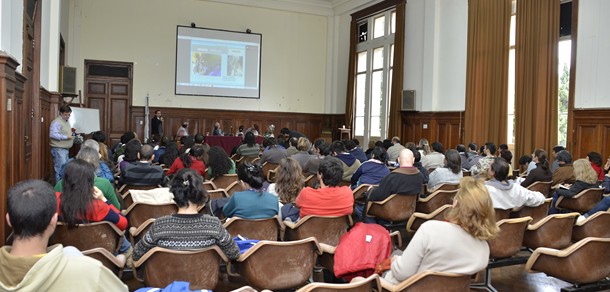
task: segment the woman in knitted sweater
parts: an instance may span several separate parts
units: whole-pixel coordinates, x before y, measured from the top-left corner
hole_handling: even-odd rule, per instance
[[[187,250],[202,248],[218,245],[230,260],[237,259],[239,255],[239,248],[218,218],[198,213],[197,209],[207,201],[207,194],[203,187],[203,178],[190,168],[182,168],[174,177],[170,183],[170,190],[179,209],[177,214],[157,218],[142,240],[137,243],[133,255],[133,260],[138,260],[148,251],[156,246],[170,249]]]

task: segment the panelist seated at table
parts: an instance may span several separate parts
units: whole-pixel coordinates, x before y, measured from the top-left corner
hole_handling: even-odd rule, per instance
[[[215,122],[212,134],[214,136],[223,136],[224,134],[224,133],[220,127],[220,123],[219,122]]]

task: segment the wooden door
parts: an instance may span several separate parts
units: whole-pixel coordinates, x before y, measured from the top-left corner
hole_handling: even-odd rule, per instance
[[[127,131],[133,131],[130,119],[130,112],[132,96],[132,63],[113,62],[85,60],[85,66],[86,70],[85,75],[85,93],[86,107],[99,109],[100,113],[100,126],[102,131],[106,133],[107,139],[106,144],[111,146],[120,141],[120,137]]]

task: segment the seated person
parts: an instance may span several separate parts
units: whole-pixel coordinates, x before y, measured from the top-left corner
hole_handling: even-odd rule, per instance
[[[570,153],[566,150],[561,150],[563,151],[558,152],[556,156],[556,160],[558,164],[558,168],[553,172],[552,180],[554,185],[567,184],[573,184],[576,180],[574,172],[574,168],[572,164],[572,157]]]
[[[604,178],[605,172],[604,168],[601,154],[600,154],[596,152],[589,152],[586,158],[590,161],[591,165],[595,171],[598,175],[598,180],[602,181]]]
[[[402,150],[398,158],[399,166],[382,180],[377,188],[373,189],[368,197],[368,201],[382,201],[389,197],[391,194],[406,195],[419,195],[422,189],[423,181],[418,169],[413,166],[414,160],[415,160],[413,152],[408,148]]]
[[[310,159],[305,165],[302,169],[304,177],[308,177],[310,175],[317,175],[320,163],[324,158],[331,155],[330,145],[323,140],[317,140],[314,144],[314,156],[317,156],[317,159]]]
[[[496,151],[496,147],[494,143],[488,141],[482,148],[482,152],[486,155],[480,158],[470,169],[472,176],[476,176],[481,175],[486,176],[491,164],[493,163]]]
[[[427,169],[431,169],[434,168],[434,169],[442,167],[444,164],[444,159],[445,159],[443,146],[440,142],[436,141],[432,143],[432,152],[422,157],[421,160],[423,167]]]
[[[236,151],[236,153],[243,157],[257,157],[259,156],[260,148],[259,144],[256,143],[255,137],[253,133],[251,132],[247,132],[244,137],[243,144],[238,147]]]
[[[308,186],[301,190],[296,200],[296,204],[300,211],[300,217],[302,218],[308,215],[329,216],[339,216],[352,214],[354,201],[353,194],[350,188],[346,186],[341,187],[337,186],[341,181],[343,176],[343,169],[339,160],[333,157],[327,157],[320,162],[317,176],[320,183],[320,189],[314,189]]]
[[[143,145],[138,154],[139,161],[136,162],[125,167],[122,174],[119,179],[119,185],[127,185],[148,186],[163,185],[165,176],[163,169],[158,165],[153,165],[152,162],[154,158],[154,148],[150,145]]]
[[[584,190],[591,188],[597,188],[597,174],[587,159],[579,159],[573,163],[574,173],[576,180],[574,184],[568,185],[564,185],[555,191],[553,195],[553,199],[549,210],[549,214],[554,214],[562,212],[556,208],[556,202],[560,196],[568,197],[572,197]]]
[[[137,155],[141,149],[142,145],[140,141],[136,139],[130,141],[125,145],[125,149],[123,157],[119,157],[119,169],[121,173],[122,174],[125,167],[130,164],[134,163],[138,160],[138,156]]]
[[[368,184],[375,185],[379,184],[382,179],[390,173],[389,169],[386,165],[388,157],[387,152],[381,147],[375,147],[371,153],[371,159],[364,161],[356,171],[351,177],[352,189],[354,189],[361,184]]]
[[[115,275],[98,261],[94,259],[83,255],[73,247],[64,247],[60,244],[48,246],[49,239],[55,230],[58,219],[57,208],[58,202],[54,191],[48,183],[38,180],[26,180],[18,183],[8,190],[6,222],[13,228],[13,246],[4,246],[0,250],[0,291],[72,291],[78,285],[78,291],[128,291],[128,287]]]
[[[421,158],[422,156],[421,151],[417,150],[416,146],[412,143],[407,143],[406,148],[412,151],[412,152],[414,156],[414,161],[413,166],[418,169],[422,178],[422,183],[426,185],[429,181],[429,174],[428,169],[424,168],[421,162]]]
[[[287,150],[276,144],[276,139],[272,137],[266,139],[266,143],[268,144],[268,148],[262,153],[260,160],[261,165],[265,163],[265,162],[278,164],[284,158],[288,157]]]
[[[350,140],[345,140],[344,143],[346,150],[359,160],[362,164],[363,163],[369,159],[361,147],[358,146],[359,141],[357,139],[354,139]]]
[[[423,223],[403,253],[390,259],[390,270],[385,274],[383,279],[395,284],[400,283],[416,273],[427,271],[445,272],[469,275],[473,274],[483,269],[488,265],[489,257],[489,247],[487,241],[495,236],[500,231],[496,225],[495,214],[489,195],[482,181],[470,177],[462,178],[459,191],[454,199],[453,207],[446,216],[446,221],[431,220]]]
[[[235,174],[235,163],[227,154],[224,149],[218,146],[212,146],[208,152],[207,174],[207,178],[210,179],[227,174]]]
[[[170,183],[170,191],[174,196],[174,201],[179,207],[177,214],[169,215],[157,218],[141,240],[136,244],[133,255],[133,260],[138,260],[148,251],[157,246],[170,249],[196,249],[209,247],[217,244],[230,261],[239,258],[239,248],[218,218],[204,214],[199,214],[198,210],[208,199],[207,193],[203,187],[203,178],[192,169],[184,168],[177,172]]]
[[[346,149],[342,141],[334,141],[331,145],[331,149],[332,155],[340,160],[343,170],[343,180],[350,181],[353,174],[360,167],[361,163],[350,153]]]
[[[311,149],[311,142],[305,137],[300,137],[297,141],[297,150],[299,151],[289,157],[293,158],[299,162],[300,167],[303,169],[308,161],[312,159],[316,159],[316,156],[312,155],[309,154],[309,150]]]
[[[432,190],[443,183],[458,183],[463,176],[461,169],[461,156],[457,150],[449,149],[445,154],[444,167],[436,168],[429,176],[428,186],[428,190]]]
[[[240,218],[249,219],[256,219],[269,218],[278,214],[279,210],[278,201],[278,197],[262,190],[264,180],[261,167],[257,164],[253,164],[246,162],[239,165],[237,169],[238,177],[245,191],[235,192],[229,199],[223,207],[223,212],[226,217],[231,217],[235,216]]]
[[[544,150],[540,149],[536,149],[532,155],[532,161],[535,162],[536,168],[529,171],[527,176],[523,182],[521,182],[521,186],[528,187],[535,182],[539,181],[544,182],[550,182],[552,179],[552,174],[550,170],[550,166],[547,158],[547,154]]]
[[[176,158],[167,173],[168,176],[174,174],[179,170],[185,168],[189,168],[194,170],[200,175],[205,175],[206,168],[203,159],[205,153],[204,149],[202,145],[194,145],[188,153],[183,153],[180,157]]]
[[[268,190],[271,194],[277,195],[279,199],[280,211],[282,221],[288,218],[295,223],[298,220],[300,213],[299,209],[295,206],[295,201],[298,195],[303,188],[304,184],[304,179],[302,175],[302,171],[298,162],[291,158],[285,158],[281,160],[276,177],[275,183],[269,185]]]
[[[523,206],[534,207],[538,206],[544,203],[545,197],[539,192],[529,190],[511,180],[508,180],[509,165],[505,160],[499,157],[494,157],[493,161],[488,170],[489,176],[493,178],[485,183],[485,184],[490,195],[494,208],[506,210],[514,208],[518,208]]]
[[[97,157],[96,169],[95,173],[96,177],[106,178],[111,184],[114,184],[114,175],[112,171],[108,166],[108,165],[101,160],[101,157]],[[81,146],[80,151],[86,148],[92,148],[101,155],[100,150],[100,145],[94,140],[88,138]],[[70,158],[64,165],[62,165],[59,173],[59,177],[63,177],[63,174],[65,170],[65,166],[74,158]]]

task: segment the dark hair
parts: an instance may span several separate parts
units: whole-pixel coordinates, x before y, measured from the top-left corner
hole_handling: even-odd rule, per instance
[[[207,201],[208,195],[203,186],[203,179],[196,171],[188,168],[181,169],[175,174],[170,182],[170,191],[174,196],[174,200],[178,207],[187,207],[189,202],[199,206],[203,205]]]
[[[39,235],[43,233],[49,225],[53,217],[57,210],[57,199],[54,190],[50,184],[41,180],[26,180],[17,183],[8,190],[7,199],[7,206],[8,214],[15,238],[25,239]]]
[[[510,164],[513,157],[513,155],[511,151],[507,150],[504,150],[500,151],[500,157],[504,159],[506,162]]]
[[[387,153],[383,147],[381,147],[375,146],[371,152],[371,157],[376,159],[384,163],[385,164],[389,158]]]
[[[432,143],[432,149],[436,152],[443,154],[444,152],[443,146],[440,142],[436,141]]]
[[[127,143],[135,138],[135,133],[131,131],[124,133],[120,138],[121,143],[123,144],[127,144]]]
[[[463,144],[457,144],[456,149],[459,152],[466,152],[466,146]]]
[[[60,208],[62,220],[67,224],[68,228],[73,228],[77,224],[87,221],[87,210],[92,207],[94,197],[92,196],[95,174],[95,169],[91,164],[83,160],[75,159],[67,164],[64,173],[62,191],[60,198],[61,201]]]
[[[298,145],[298,138],[294,137],[290,137],[292,138],[289,138],[289,142],[290,146],[294,146],[296,148]]]
[[[414,156],[414,162],[416,163],[421,161],[421,154],[420,152],[415,145],[416,144],[410,144],[405,148],[410,149]]]
[[[71,113],[72,111],[70,106],[66,105],[62,105],[59,109],[59,112],[62,113]]]
[[[359,146],[359,140],[355,138],[350,141],[355,142],[353,143],[357,145],[355,146]]]
[[[139,153],[142,146],[141,142],[138,140],[132,140],[126,143],[124,155],[123,161],[124,160],[128,162],[134,162],[138,160],[137,154]]]
[[[468,146],[468,148],[472,151],[477,151],[477,144],[475,143],[470,143]]]
[[[558,146],[553,147],[553,150],[556,154],[560,152],[561,151],[566,150],[566,148],[565,147],[561,145],[556,145]]]
[[[104,132],[100,131],[95,131],[94,133],[93,131],[91,138],[96,141],[99,142],[105,142],[106,138],[106,136]]]
[[[167,136],[163,136],[160,140],[159,142],[159,146],[162,147],[166,147],[171,140],[172,142],[172,139],[171,138]]]
[[[546,172],[548,173],[549,165],[547,154],[543,149],[537,149],[534,151],[534,155],[538,160],[538,162],[545,171]]]
[[[319,146],[323,144],[326,144],[326,142],[324,138],[319,138],[315,140],[314,139],[313,146],[315,149],[319,149]]]
[[[523,155],[523,156],[519,158],[519,165],[524,165],[528,164],[532,161],[532,157],[529,155]]]
[[[325,156],[329,156],[331,153],[331,149],[329,144],[325,143],[321,144],[320,144],[318,148],[319,154]]]
[[[451,170],[454,174],[456,174],[460,173],[461,169],[461,157],[458,151],[453,149],[449,149],[445,154],[446,163],[446,167]]]
[[[507,162],[503,159],[499,157],[494,157],[494,160],[490,167],[494,172],[494,178],[498,180],[499,181],[504,181],[507,179],[509,171],[509,166]]]
[[[487,142],[486,144],[485,142],[485,147],[489,150],[491,155],[494,155],[496,152],[496,147],[494,143],[492,142]]]
[[[168,167],[172,165],[175,160],[179,156],[179,152],[178,147],[176,142],[172,140],[171,140],[167,142],[165,153],[160,156],[158,161]]]
[[[156,110],[155,110],[154,114],[155,112],[155,114],[161,111],[158,109]]]
[[[239,132],[243,132],[244,128],[244,125],[240,125],[238,128]]]
[[[375,144],[375,146],[382,147],[384,147],[385,149],[383,142],[381,141],[376,141]]]
[[[589,161],[595,164],[600,167],[602,167],[603,164],[601,154],[600,154],[596,152],[589,152],[587,155]]]
[[[345,146],[343,142],[336,140],[338,141],[334,141],[331,145],[331,151],[338,154],[346,151],[346,150]]]
[[[245,133],[245,134],[243,142],[249,147],[253,147],[256,143],[255,137],[253,133],[251,132],[250,132]]]
[[[189,168],[192,164],[192,157],[201,158],[204,154],[204,150],[202,146],[200,145],[193,145],[195,146],[191,147],[189,153],[185,153],[180,156],[185,168]]]
[[[273,146],[277,144],[277,142],[275,138],[274,137],[270,137],[264,140],[267,142],[267,146]]]
[[[194,137],[194,142],[197,144],[203,144],[204,142],[204,138],[203,134],[199,133],[197,133]]]
[[[499,148],[501,151],[504,150],[508,150],[508,145],[506,144],[501,144],[500,143]]]
[[[347,151],[350,151],[356,148],[358,146],[351,140],[344,140],[343,143]]]
[[[154,148],[150,145],[143,145],[140,150],[140,160],[147,160],[151,159],[154,154]]]
[[[322,177],[322,181],[323,181],[325,185],[333,187],[338,185],[342,181],[343,177],[343,169],[340,160],[334,157],[327,157],[320,161],[318,172]]]
[[[212,146],[208,152],[208,162],[207,166],[211,168],[211,177],[217,177],[222,175],[227,174],[232,167],[232,163],[230,159],[224,149],[218,146]]]
[[[263,185],[264,180],[262,176],[262,169],[257,163],[244,162],[238,166],[237,173],[238,177],[241,181],[245,182],[253,188],[256,189],[261,189]]]
[[[282,128],[280,131],[281,134],[288,135],[289,137],[290,131],[288,128]]]
[[[392,146],[392,144],[391,140],[387,139],[386,139],[382,141],[383,148],[387,149],[386,150]]]
[[[567,164],[573,163],[572,162],[572,157],[569,151],[565,150],[561,150],[563,151],[558,152],[556,156],[557,161],[566,163]]]

